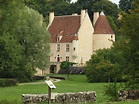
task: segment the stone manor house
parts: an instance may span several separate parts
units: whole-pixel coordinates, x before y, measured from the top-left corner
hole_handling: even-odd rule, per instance
[[[60,67],[60,63],[63,61],[75,62],[77,66],[79,66],[84,65],[86,61],[88,61],[91,57],[91,55],[95,53],[96,50],[106,48],[110,48],[115,40],[115,35],[112,29],[109,24],[107,19],[104,13],[102,11],[99,15],[99,12],[96,12],[95,11],[93,20],[90,19],[88,14],[86,10],[81,10],[81,14],[80,15],[76,14],[59,16],[55,16],[54,13],[54,12],[49,13],[49,23],[47,29],[48,33],[49,33],[51,38],[50,47],[51,52],[50,53],[50,72],[56,73],[58,72]],[[93,24],[92,25],[92,20],[93,22]]]

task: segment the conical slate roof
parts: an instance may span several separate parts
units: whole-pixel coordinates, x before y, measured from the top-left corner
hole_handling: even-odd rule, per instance
[[[99,17],[96,22],[94,26],[94,34],[114,34],[114,33],[109,23],[108,22],[107,18],[106,17],[103,12],[101,12]]]

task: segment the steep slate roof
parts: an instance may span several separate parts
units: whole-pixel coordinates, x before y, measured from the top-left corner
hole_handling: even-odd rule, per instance
[[[101,13],[95,24],[94,29],[94,34],[114,34],[114,33],[109,23],[108,22],[107,18],[106,17],[102,11]]]
[[[53,43],[57,42],[57,36],[62,36],[61,40],[59,42],[63,43],[66,42],[72,42],[72,40],[78,40],[78,35],[77,33],[80,26],[80,16],[78,15],[74,16],[76,15],[69,15],[65,16],[55,16],[53,21],[49,28],[48,27],[48,31],[51,35],[51,42]]]

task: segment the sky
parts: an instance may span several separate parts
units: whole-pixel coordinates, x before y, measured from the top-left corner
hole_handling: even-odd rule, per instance
[[[108,0],[114,3],[119,4],[117,3],[121,0]],[[78,0],[72,0],[74,2]]]

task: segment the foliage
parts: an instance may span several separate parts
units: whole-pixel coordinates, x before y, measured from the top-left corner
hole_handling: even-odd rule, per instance
[[[119,25],[119,21],[114,17],[110,16],[106,16],[109,23],[116,36],[116,38],[117,38],[119,26],[117,25]]]
[[[62,61],[64,62],[61,62],[60,69],[64,69],[67,70],[70,66],[74,66],[72,65],[76,63],[66,61]]]
[[[129,13],[129,10],[133,8],[132,4],[130,3],[134,0],[120,0],[119,2],[119,6],[121,10],[127,13]]]
[[[70,8],[70,0],[40,0],[42,1],[34,0],[26,0],[24,1],[27,6],[36,10],[44,16],[44,17],[48,15],[48,13],[54,11],[56,15],[61,15],[71,13],[70,10],[71,6]]]
[[[95,6],[92,6],[92,10],[93,12],[97,11],[101,12],[103,10],[105,14],[113,17],[117,17],[118,15],[118,11],[119,13],[117,5],[111,2],[112,1],[105,0],[101,0],[97,2],[93,5]]]
[[[127,88],[134,89],[138,89],[139,83],[139,64],[138,66],[139,60],[139,37],[138,33],[139,35],[139,29],[138,31],[139,25],[139,2],[138,0],[134,0],[134,7],[135,7],[131,12],[130,10],[130,14],[127,14],[123,15],[122,22],[123,22],[122,25],[123,23],[121,30],[122,33],[125,39],[125,45],[122,47],[120,47],[124,49],[122,50],[121,50],[123,54],[123,55],[128,63],[127,62],[126,70],[126,74],[125,78],[129,81],[126,83],[127,87]]]
[[[39,11],[39,13],[43,14],[44,17],[49,15],[48,14],[48,13],[54,11],[56,15],[68,15],[74,13],[79,13],[80,15],[80,11],[83,9],[87,9],[89,14],[90,18],[93,19],[93,17],[92,13],[98,11],[102,11],[102,4],[103,6],[103,10],[105,11],[106,15],[108,15],[116,17],[118,16],[118,9],[117,5],[107,0],[83,0],[85,1],[81,0],[77,0],[77,2],[73,3],[70,2],[70,0],[40,0],[42,1],[34,0],[25,0],[25,4],[31,8],[32,8]]]
[[[17,81],[16,79],[10,79],[4,78],[6,79],[0,79],[0,87],[7,87],[12,86],[16,86],[18,82]]]
[[[114,83],[109,83],[109,84],[105,86],[104,95],[109,97],[109,100],[112,101],[118,101],[118,91],[119,89],[117,83],[116,82]]]
[[[35,72],[35,68],[37,67],[41,69],[46,69],[49,63],[48,64],[49,44],[49,36],[46,31],[46,27],[44,22],[43,21],[43,16],[41,15],[36,11],[25,6],[23,2],[22,1],[14,0],[9,0],[11,1],[6,0],[2,0],[1,2],[0,0],[0,12],[1,16],[0,21],[1,19],[0,38],[0,46],[1,50],[0,63],[1,63],[0,68],[0,73],[1,77],[7,77],[16,78],[21,81],[27,81],[32,80],[33,76]]]
[[[0,69],[0,76],[2,77],[6,77],[10,78],[14,76],[15,76],[15,70],[19,67],[18,66],[19,62],[21,59],[21,51],[19,43],[11,36],[10,35],[5,33],[5,34],[2,35],[4,36],[0,36],[0,51],[1,49],[0,54],[0,64],[1,62]],[[16,69],[14,70],[12,69]]]
[[[107,82],[116,81],[121,81],[122,79],[123,73],[121,73],[122,68],[124,63],[125,63],[125,61],[122,56],[121,58],[121,53],[117,51],[114,48],[110,49],[104,49],[96,51],[96,52],[97,53],[92,55],[90,60],[86,63],[85,70],[86,68],[86,74],[89,82],[104,82],[109,81]]]

